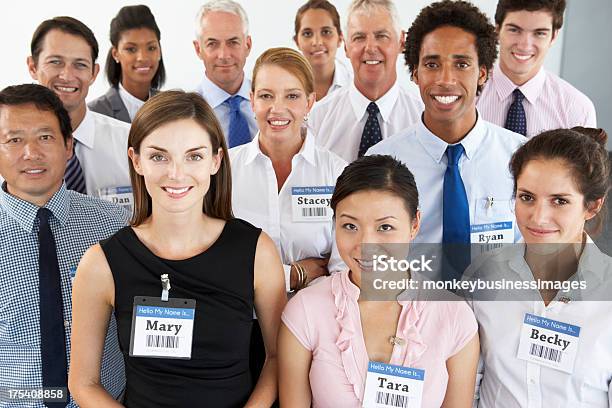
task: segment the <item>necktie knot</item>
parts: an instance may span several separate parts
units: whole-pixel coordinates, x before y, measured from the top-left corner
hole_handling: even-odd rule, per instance
[[[230,97],[225,101],[229,104],[231,113],[232,112],[236,112],[240,110],[240,106],[241,102],[244,98],[242,96],[238,95],[234,95]]]
[[[525,97],[524,95],[519,88],[518,88],[513,91],[514,99],[514,101],[517,102],[522,103]]]
[[[453,145],[448,145],[446,152],[448,160],[448,165],[451,166],[457,166],[460,158],[461,156],[464,152],[464,148],[460,142],[459,144]]]
[[[375,115],[379,113],[379,109],[376,103],[374,102],[370,102],[367,108],[367,111],[369,115]]]
[[[37,217],[41,223],[48,223],[48,221],[52,213],[49,209],[45,208],[39,208],[39,210],[37,212]]]

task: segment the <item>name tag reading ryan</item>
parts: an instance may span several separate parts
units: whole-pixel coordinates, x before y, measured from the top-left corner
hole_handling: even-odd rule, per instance
[[[368,370],[366,380],[363,403],[364,408],[398,407],[407,408],[420,408],[422,405],[422,399],[425,371],[421,369],[412,368],[370,361],[368,365]]]
[[[292,187],[292,218],[293,222],[312,222],[329,221],[332,217],[332,211],[330,205],[332,195],[334,190],[334,186],[312,186],[308,187]]]
[[[160,298],[136,296],[134,300],[132,326],[130,342],[130,356],[139,357],[184,359],[191,359],[194,320],[196,300],[171,298],[164,302]]]

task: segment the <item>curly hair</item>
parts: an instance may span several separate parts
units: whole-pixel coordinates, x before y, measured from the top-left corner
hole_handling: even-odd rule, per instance
[[[404,55],[406,64],[413,76],[418,66],[421,47],[424,37],[438,28],[444,26],[450,26],[459,28],[473,34],[476,38],[476,45],[478,57],[478,66],[484,66],[490,72],[497,57],[497,48],[498,38],[495,28],[489,21],[485,14],[475,6],[466,1],[443,0],[432,4],[422,9],[407,33]],[[480,93],[483,86],[479,85],[476,93]]]
[[[515,11],[523,11],[523,10],[531,12],[543,10],[550,12],[552,16],[552,22],[553,30],[558,30],[563,26],[564,13],[566,6],[566,0],[499,0],[495,14],[495,23],[498,27],[502,25],[507,13]]]

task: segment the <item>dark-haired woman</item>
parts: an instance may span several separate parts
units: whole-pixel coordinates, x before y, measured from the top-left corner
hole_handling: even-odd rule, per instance
[[[124,403],[127,407],[219,407],[270,406],[276,398],[276,339],[281,312],[286,300],[282,267],[273,242],[260,229],[232,216],[231,201],[231,176],[223,132],[210,106],[198,94],[170,91],[153,96],[140,110],[131,126],[129,141],[130,172],[135,196],[135,211],[130,225],[89,250],[81,260],[73,288],[73,316],[72,349],[69,387],[79,406],[111,407],[118,405],[100,385],[100,359],[109,316],[113,309],[117,322],[120,347],[124,355],[127,381]],[[254,390],[249,369],[249,348],[253,309],[258,313],[267,358]]]
[[[158,92],[165,80],[165,72],[160,44],[161,34],[154,17],[149,8],[145,5],[123,6],[111,22],[110,33],[110,38],[112,46],[107,56],[105,70],[107,79],[111,86],[109,90],[102,96],[87,104],[91,110],[131,124],[137,112],[148,98]]]
[[[348,269],[326,278],[321,282],[304,289],[291,299],[283,313],[279,339],[279,387],[281,404],[293,407],[376,407],[375,401],[385,401],[393,406],[438,407],[471,407],[479,347],[476,321],[468,306],[460,301],[425,302],[418,297],[400,298],[396,301],[368,300],[360,294],[362,283],[372,271],[372,260],[362,253],[362,244],[410,243],[419,230],[418,194],[413,176],[405,166],[389,156],[367,156],[347,166],[337,181],[331,204],[334,212],[338,250]],[[410,405],[399,405],[403,401]]]
[[[612,359],[612,258],[603,255],[588,235],[601,222],[600,214],[609,186],[609,165],[604,132],[583,129],[571,130],[560,129],[542,133],[529,141],[515,152],[510,165],[514,180],[516,220],[525,244],[499,249],[466,271],[467,278],[526,282],[540,285],[526,289],[495,293],[495,298],[503,301],[486,301],[477,294],[471,303],[479,324],[482,351],[483,369],[479,390],[479,407],[609,407],[611,403]]]

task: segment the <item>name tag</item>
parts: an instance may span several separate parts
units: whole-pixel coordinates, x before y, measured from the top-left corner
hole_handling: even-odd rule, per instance
[[[368,367],[363,403],[364,408],[387,407],[418,408],[422,407],[422,398],[425,372],[424,370],[370,361]]]
[[[577,353],[580,333],[580,327],[566,323],[527,313],[526,312],[521,332],[517,358],[572,374]]]
[[[486,252],[501,246],[502,244],[514,242],[514,236],[513,221],[504,221],[502,222],[485,223],[470,226],[470,238],[471,244],[479,244],[477,245],[472,245],[472,259]]]
[[[130,356],[139,357],[190,359],[192,350],[193,328],[195,313],[195,299],[185,299],[171,298],[167,301],[163,301],[159,298],[136,296],[134,300],[132,324],[130,342]]]
[[[133,195],[131,186],[126,186],[122,187],[104,188],[98,190],[98,196],[102,199],[124,207],[130,215],[133,213]]]
[[[330,205],[332,195],[334,190],[334,186],[313,186],[309,187],[292,187],[292,218],[293,222],[312,222],[329,221],[332,217],[332,211]]]
[[[71,279],[71,283],[74,283],[74,280],[76,276],[76,273],[77,267],[73,267],[69,269],[70,279]]]

